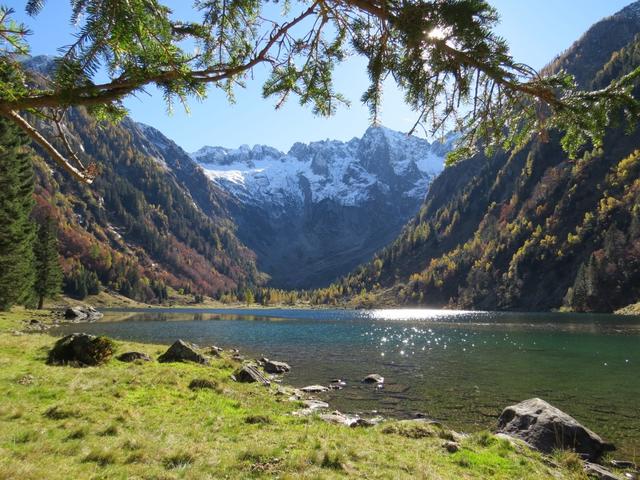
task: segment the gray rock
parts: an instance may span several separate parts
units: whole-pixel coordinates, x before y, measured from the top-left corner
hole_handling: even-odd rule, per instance
[[[236,382],[247,383],[260,383],[266,386],[269,386],[271,382],[254,366],[250,365],[245,365],[236,372],[233,376]]]
[[[328,387],[323,386],[319,385],[311,385],[301,388],[300,390],[305,393],[320,393],[325,392],[329,390]]]
[[[584,470],[587,475],[592,478],[595,478],[599,480],[621,480],[621,477],[614,474],[601,465],[588,462],[584,462]]]
[[[367,419],[359,417],[358,416],[350,425],[351,428],[360,427],[372,427],[376,425],[382,421],[382,418],[380,417],[371,418]]]
[[[196,346],[179,339],[171,345],[167,351],[158,358],[158,361],[162,363],[175,362],[192,362],[207,365],[209,364],[209,360],[198,351]]]
[[[99,319],[103,317],[103,314],[94,308],[90,306],[82,306],[78,306],[70,307],[65,310],[64,314],[64,318],[68,320],[75,321],[94,321]]]
[[[534,448],[546,453],[550,453],[556,449],[571,449],[591,460],[597,460],[603,453],[616,449],[613,445],[604,441],[596,434],[583,426],[572,417],[539,398],[533,398],[505,408],[498,419],[498,432],[510,435],[523,440]]]
[[[279,374],[288,372],[292,369],[287,363],[283,362],[270,360],[265,358],[263,361],[263,366],[264,370],[268,373],[275,374]]]
[[[351,427],[353,423],[357,421],[359,417],[355,416],[346,415],[338,411],[336,411],[329,413],[320,415],[319,418],[328,423],[329,423]]]
[[[384,382],[384,377],[378,374],[370,374],[365,377],[362,381],[363,383],[372,384],[383,384]]]
[[[208,355],[216,357],[220,357],[223,351],[223,349],[219,347],[215,346],[210,346],[206,348],[205,347],[204,353]]]
[[[449,453],[453,453],[457,452],[460,448],[460,446],[457,442],[453,441],[448,441],[443,444],[443,446]]]
[[[625,469],[630,469],[635,470],[638,468],[635,463],[631,461],[621,460],[611,460],[610,463],[614,468]]]
[[[314,410],[322,409],[325,408],[329,408],[329,403],[318,400],[312,399],[302,400],[303,405],[307,408]]]
[[[103,364],[111,358],[114,350],[114,345],[112,341],[104,337],[98,337],[83,333],[73,333],[62,338],[55,343],[48,356],[47,363],[53,365],[75,364],[81,366],[93,366]]]
[[[317,411],[320,410],[329,408],[329,404],[318,400],[311,399],[307,399],[302,401],[305,408],[293,412],[292,414],[295,416],[307,416],[311,415]]]
[[[340,390],[344,388],[346,386],[346,382],[340,379],[332,379],[329,385],[329,389],[334,390]]]
[[[116,357],[119,361],[125,362],[129,362],[142,361],[147,362],[152,360],[150,356],[142,352],[132,351],[123,353]]]

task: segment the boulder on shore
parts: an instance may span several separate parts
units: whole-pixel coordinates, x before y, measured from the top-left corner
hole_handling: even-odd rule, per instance
[[[114,353],[115,345],[113,341],[105,337],[99,337],[83,333],[73,333],[60,339],[55,343],[48,356],[47,363],[51,365],[60,365],[75,364],[79,366],[94,366],[102,364],[108,361]]]
[[[162,363],[173,362],[192,362],[207,365],[209,364],[209,360],[197,351],[197,347],[194,345],[179,339],[171,345],[167,351],[158,358],[158,361]]]
[[[103,314],[91,306],[87,306],[77,305],[79,306],[70,307],[65,310],[64,314],[64,318],[68,320],[75,321],[94,321],[99,319],[103,317]]]
[[[254,365],[245,365],[236,372],[233,376],[234,380],[238,382],[245,383],[260,383],[266,386],[270,386],[270,382]]]
[[[266,372],[272,374],[280,374],[288,372],[292,369],[287,363],[278,361],[270,360],[265,358],[263,361],[263,367]]]
[[[594,461],[598,460],[605,452],[616,450],[613,445],[604,441],[595,433],[580,424],[577,420],[541,399],[533,398],[504,409],[498,420],[498,432],[518,438],[526,442],[534,448],[546,453],[550,453],[557,449],[569,449],[574,450],[588,459]]]
[[[133,351],[123,353],[116,357],[118,361],[126,362],[130,362],[141,361],[147,362],[152,360],[150,356],[145,353],[141,352]]]

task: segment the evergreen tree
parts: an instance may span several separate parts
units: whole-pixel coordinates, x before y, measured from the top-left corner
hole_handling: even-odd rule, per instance
[[[60,293],[62,284],[62,271],[60,265],[58,251],[58,244],[56,228],[52,220],[48,218],[39,226],[37,238],[34,249],[35,253],[36,276],[35,287],[35,291],[38,301],[38,309],[42,309],[45,298],[54,298]]]
[[[25,147],[28,142],[27,138],[8,121],[0,118],[0,290],[0,310],[8,310],[12,305],[28,303],[32,299],[34,282],[33,245],[35,234],[35,225],[30,216],[34,205],[33,194],[33,171],[31,158]]]

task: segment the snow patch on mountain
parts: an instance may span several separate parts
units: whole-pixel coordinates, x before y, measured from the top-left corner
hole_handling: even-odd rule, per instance
[[[295,143],[287,154],[271,147],[260,145],[251,147],[244,145],[236,149],[206,146],[191,154],[212,181],[245,202],[278,206],[301,206],[306,203],[317,203],[330,199],[344,206],[357,206],[371,199],[373,195],[395,192],[412,198],[423,199],[431,181],[443,168],[444,152],[449,150],[451,146],[438,143],[431,144],[425,140],[381,127],[370,127],[361,139],[355,138],[347,142],[328,140],[307,144]]]

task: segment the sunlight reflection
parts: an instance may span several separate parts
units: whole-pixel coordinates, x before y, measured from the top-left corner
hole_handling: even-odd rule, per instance
[[[405,321],[412,320],[441,320],[447,318],[454,318],[463,316],[467,317],[471,316],[476,317],[487,316],[487,312],[459,310],[425,309],[376,309],[365,312],[366,316],[372,319],[381,320],[401,320]]]

